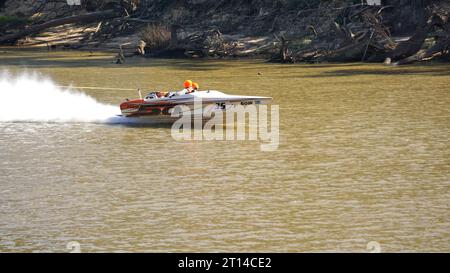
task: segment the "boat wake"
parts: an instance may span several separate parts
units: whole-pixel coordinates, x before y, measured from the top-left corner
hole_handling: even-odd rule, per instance
[[[110,124],[133,123],[133,121],[120,116],[120,110],[117,106],[101,103],[89,96],[73,88],[64,88],[58,87],[56,83],[49,78],[35,73],[25,73],[14,75],[3,71],[0,75],[0,122],[59,122],[66,123],[70,122],[85,123],[103,123]]]

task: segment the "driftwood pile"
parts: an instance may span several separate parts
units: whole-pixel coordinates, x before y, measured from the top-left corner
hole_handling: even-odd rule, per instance
[[[184,55],[191,57],[221,57],[232,56],[233,52],[236,47],[236,43],[231,41],[227,41],[219,30],[214,28],[208,30],[195,32],[184,39],[182,39],[172,46],[186,50],[185,51]]]
[[[330,27],[318,33],[311,25],[311,33],[302,37],[278,37],[280,49],[278,53],[272,60],[284,62],[309,62],[314,63],[328,61],[361,61],[394,63],[400,65],[417,61],[428,60],[437,57],[448,56],[450,47],[450,24],[449,20],[450,4],[443,1],[437,1],[427,8],[428,19],[419,25],[411,37],[403,41],[399,41],[391,35],[389,28],[385,24],[383,18],[383,12],[391,7],[381,7],[362,5],[336,10],[332,22],[328,22]],[[434,45],[426,47],[426,42],[432,33],[438,33],[432,39]],[[306,39],[309,39],[309,43],[300,43]]]
[[[392,23],[385,19],[386,12],[390,12],[391,6],[374,6],[362,4],[339,7],[322,7],[297,11],[285,11],[277,9],[252,21],[250,16],[242,17],[243,22],[248,23],[246,30],[248,33],[252,23],[268,22],[267,31],[257,37],[244,32],[223,34],[224,26],[205,25],[208,19],[189,25],[190,19],[179,22],[167,19],[157,18],[148,14],[149,1],[126,0],[118,0],[111,9],[50,20],[43,23],[33,24],[15,32],[0,36],[0,44],[13,43],[19,39],[42,32],[46,29],[66,24],[90,24],[96,26],[95,31],[88,34],[71,48],[98,47],[116,37],[139,34],[142,41],[133,44],[133,52],[124,52],[122,45],[118,45],[120,58],[135,54],[151,56],[178,54],[190,57],[212,57],[216,58],[250,56],[269,57],[272,61],[285,62],[337,62],[360,61],[405,64],[417,61],[428,60],[438,57],[448,58],[450,46],[450,2],[443,0],[431,1],[426,10],[426,18],[409,37],[393,37],[390,31]],[[260,32],[266,24],[260,24]]]
[[[223,35],[219,29],[214,27],[193,32],[180,40],[175,33],[172,37],[172,41],[168,50],[184,51],[185,56],[196,57],[216,57],[264,55],[270,53],[272,61],[287,62],[307,62],[311,63],[328,62],[347,62],[352,61],[393,63],[398,65],[411,63],[417,61],[429,60],[438,57],[449,57],[450,41],[450,2],[437,0],[432,2],[426,9],[424,23],[418,25],[415,31],[407,37],[394,37],[391,33],[389,25],[393,22],[386,22],[385,13],[391,12],[392,6],[374,6],[362,4],[336,8],[316,9],[318,13],[327,13],[326,17],[322,15],[314,14],[314,10],[309,12],[309,17],[298,11],[297,16],[303,16],[303,23],[307,22],[310,17],[312,22],[320,18],[329,18],[324,22],[320,22],[321,26],[311,23],[304,32],[298,31],[293,31],[294,35],[284,34],[290,31],[275,31],[269,34],[264,45],[259,45],[258,50],[248,50],[242,45],[242,40],[230,38],[230,35]]]

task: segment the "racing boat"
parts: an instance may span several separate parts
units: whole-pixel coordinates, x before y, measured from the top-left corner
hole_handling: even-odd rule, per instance
[[[159,92],[152,92],[143,98],[132,100],[128,100],[120,104],[120,107],[123,117],[136,118],[149,118],[161,121],[172,121],[177,119],[178,117],[173,118],[172,113],[177,106],[187,106],[191,112],[193,117],[196,115],[201,115],[207,106],[210,111],[226,111],[231,105],[257,105],[271,103],[272,97],[245,96],[233,95],[229,95],[219,91],[211,90],[208,91],[198,91],[182,95],[176,95],[173,92],[166,95]]]

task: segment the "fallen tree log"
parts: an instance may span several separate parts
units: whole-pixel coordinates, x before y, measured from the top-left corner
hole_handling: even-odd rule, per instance
[[[96,12],[74,16],[51,20],[47,22],[37,25],[30,26],[24,30],[19,32],[7,35],[0,37],[0,43],[13,42],[23,37],[34,34],[38,33],[49,28],[67,24],[76,23],[88,23],[100,21],[106,19],[112,18],[120,16],[115,10],[106,10],[104,11]]]
[[[432,11],[431,15],[427,21],[417,27],[414,35],[407,40],[399,43],[397,47],[392,51],[388,53],[388,57],[395,61],[403,60],[409,58],[410,56],[413,60],[415,55],[419,54],[420,51],[425,41],[428,36],[436,26],[442,26],[446,24],[448,20],[448,16],[442,16],[436,11]]]
[[[369,36],[367,32],[365,32],[355,39],[349,43],[335,50],[329,52],[324,58],[330,61],[336,61],[334,62],[343,61],[357,61],[361,59],[361,55],[365,57],[366,51],[367,46],[370,41],[373,34]]]
[[[400,60],[394,63],[393,65],[403,65],[408,64],[419,61],[427,61],[437,57],[448,55],[450,50],[450,35],[448,38],[442,39],[435,44],[434,46],[427,50],[421,50],[419,51],[415,54],[406,58]]]
[[[419,26],[416,30],[413,36],[406,41],[399,43],[397,47],[391,52],[387,53],[388,57],[394,60],[398,60],[406,58],[418,52],[421,48],[426,38],[432,27],[430,24],[423,26]]]
[[[358,61],[370,60],[381,53],[395,49],[396,43],[391,39],[388,27],[384,24],[381,12],[384,9],[367,5],[362,7],[354,8],[349,7],[341,12],[332,14],[330,19],[323,24],[328,27],[321,27],[321,31],[314,33],[314,37],[308,36],[303,37],[308,37],[309,43],[305,43],[300,39],[293,39],[292,46],[289,52],[292,52],[290,59],[295,62],[314,62],[312,63],[327,61],[337,62]]]

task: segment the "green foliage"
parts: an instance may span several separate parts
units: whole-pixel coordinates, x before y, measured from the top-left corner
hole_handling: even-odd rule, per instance
[[[312,42],[315,37],[313,35],[309,35],[301,38],[292,40],[289,44],[289,49],[295,52],[296,52],[308,47]]]
[[[17,26],[19,25],[23,25],[30,22],[29,21],[27,18],[21,18],[13,16],[0,16],[0,28],[11,27]]]

